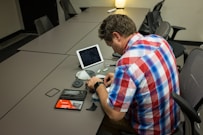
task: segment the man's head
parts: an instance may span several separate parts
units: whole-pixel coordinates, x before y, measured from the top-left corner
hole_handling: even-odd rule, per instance
[[[106,19],[103,20],[102,25],[101,23],[98,33],[99,31],[99,37],[100,39],[104,39],[107,44],[113,48],[115,52],[122,53],[122,51],[127,43],[127,40],[128,42],[130,36],[137,32],[135,24],[132,19],[125,15],[117,14],[116,14],[108,16]]]

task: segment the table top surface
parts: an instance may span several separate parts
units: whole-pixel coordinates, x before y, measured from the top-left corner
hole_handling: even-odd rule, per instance
[[[74,55],[76,55],[76,51],[79,49],[87,47],[92,45],[97,44],[99,45],[102,55],[104,58],[105,59],[112,59],[113,57],[112,58],[112,53],[114,52],[112,48],[106,45],[106,42],[105,44],[104,40],[99,39],[98,35],[98,31],[99,27],[98,25],[95,29],[90,32],[89,33],[87,36],[80,41],[72,48],[67,52],[67,54]]]
[[[8,112],[19,102],[36,86],[49,74],[55,69],[58,64],[64,60],[67,56],[66,55],[50,54],[44,53],[26,52],[22,52],[24,51],[17,53],[15,56],[11,57],[5,61],[0,64],[0,83],[1,81],[0,90],[0,107],[1,105],[0,114],[0,119]]]
[[[139,28],[141,25],[144,19],[146,14],[148,13],[149,9],[147,8],[133,8],[127,7],[123,9],[118,9],[115,11],[110,13],[106,12],[110,9],[112,9],[112,7],[90,7],[81,13],[77,15],[69,20],[67,21],[74,22],[97,22],[101,23],[105,17],[106,18],[108,15],[113,14],[123,14],[127,15],[133,19],[136,24],[137,27]]]
[[[94,111],[87,111],[86,109],[90,107],[93,103],[91,95],[93,95],[88,91],[84,104],[81,111],[69,110],[64,110],[54,109],[54,106],[61,93],[62,89],[77,89],[86,90],[85,84],[80,88],[75,88],[71,85],[75,78],[75,74],[80,70],[81,70],[78,66],[77,56],[68,56],[61,64],[57,66],[55,70],[50,74],[37,86],[31,91],[29,95],[28,95],[12,110],[0,121],[0,134],[7,134],[11,135],[16,134],[27,134],[31,135],[42,134],[48,134],[52,135],[68,133],[67,134],[83,135],[86,134],[96,134],[98,128],[103,118],[104,114],[100,105],[99,102],[95,102],[98,108]],[[54,96],[50,98],[44,94],[51,89],[56,88],[61,91]],[[108,64],[113,64],[115,61],[106,60],[105,63]],[[102,73],[105,74],[106,72]]]
[[[98,25],[97,23],[93,23],[71,22],[67,22],[60,25],[59,25],[55,27],[54,28],[28,43],[20,48],[18,49],[20,50],[27,51],[31,51],[49,53],[53,53],[64,54],[70,49],[78,42],[82,39],[93,29]]]

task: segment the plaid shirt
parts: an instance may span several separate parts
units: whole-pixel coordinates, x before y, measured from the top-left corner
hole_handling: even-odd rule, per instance
[[[174,55],[168,43],[162,38],[156,35],[151,35],[144,37],[137,32],[130,40],[127,45],[125,52],[119,60],[118,59],[117,66],[115,72],[115,78],[113,83],[110,88],[109,96],[107,100],[108,104],[113,108],[118,111],[122,112],[126,112],[126,118],[130,119],[131,123],[135,130],[138,134],[157,135],[161,134],[164,135],[172,133],[179,123],[179,109],[170,95],[172,91],[174,91],[179,94],[179,83],[178,72],[176,67],[176,63]]]

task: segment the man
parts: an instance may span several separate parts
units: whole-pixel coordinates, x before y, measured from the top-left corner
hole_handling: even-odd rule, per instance
[[[107,74],[104,80],[94,77],[87,81],[87,85],[91,90],[95,90],[99,96],[102,107],[107,116],[103,122],[103,126],[115,131],[117,135],[120,129],[124,131],[134,132],[136,134],[157,135],[162,134],[164,135],[173,133],[179,123],[179,108],[175,103],[171,96],[171,92],[174,91],[179,94],[179,81],[175,58],[172,50],[166,40],[156,35],[143,36],[137,32],[134,22],[126,15],[115,14],[107,17],[102,23],[99,30],[99,37],[104,40],[108,46],[112,47],[114,51],[122,55],[120,59],[117,62],[114,75],[113,73]],[[111,86],[108,93],[106,89],[107,86]]]

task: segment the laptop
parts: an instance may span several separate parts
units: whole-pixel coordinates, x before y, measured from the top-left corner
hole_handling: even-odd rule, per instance
[[[80,49],[76,51],[77,55],[80,65],[83,70],[92,70],[96,72],[98,70],[102,68],[103,68],[104,64],[103,66],[104,60],[98,44],[96,44],[91,46],[90,46]]]

